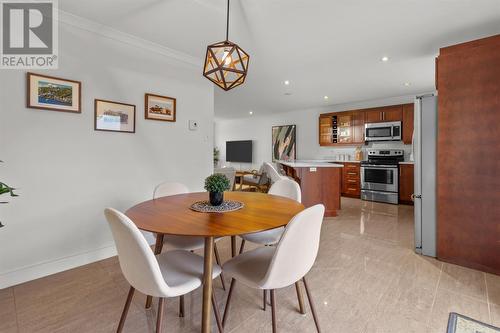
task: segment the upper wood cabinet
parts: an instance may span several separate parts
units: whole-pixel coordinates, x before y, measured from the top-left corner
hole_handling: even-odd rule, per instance
[[[402,135],[402,140],[404,144],[411,144],[412,142],[413,133],[414,129],[414,104],[412,103],[410,104],[404,104],[403,107],[403,113],[402,128],[403,126]]]
[[[324,114],[320,115],[319,120],[319,142],[321,146],[352,145],[364,144],[364,113],[361,111],[346,111],[344,112],[340,112]]]
[[[365,125],[367,123],[402,121],[403,129],[403,142],[406,144],[411,144],[413,131],[413,104],[406,104],[404,105],[397,105],[357,110],[321,114],[319,118],[319,145],[324,146],[349,145],[358,145],[364,143]]]
[[[362,143],[364,143],[364,137],[365,129],[364,131],[365,119],[365,114],[364,112],[360,110],[361,111],[352,111],[353,117],[353,142],[357,144]]]
[[[402,121],[402,105],[395,105],[393,106],[389,106],[370,109],[367,109],[364,111],[365,115],[365,119],[366,123],[386,122],[397,121]]]
[[[320,116],[319,119],[319,142],[321,146],[329,145],[333,143],[332,140],[332,134],[333,130],[332,125],[332,117],[330,116]]]

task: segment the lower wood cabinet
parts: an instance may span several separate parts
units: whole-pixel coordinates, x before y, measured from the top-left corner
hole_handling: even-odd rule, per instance
[[[342,195],[356,198],[360,198],[360,163],[352,163],[347,162],[343,163],[344,167],[342,171]]]
[[[399,202],[405,204],[413,204],[411,197],[414,193],[414,164],[399,164]]]

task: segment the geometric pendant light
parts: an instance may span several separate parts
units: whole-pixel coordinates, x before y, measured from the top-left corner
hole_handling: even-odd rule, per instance
[[[205,61],[203,75],[225,91],[229,90],[244,83],[248,71],[249,55],[236,44],[228,40],[229,24],[229,0],[227,2],[227,16],[226,39],[227,40],[209,45],[208,44]]]

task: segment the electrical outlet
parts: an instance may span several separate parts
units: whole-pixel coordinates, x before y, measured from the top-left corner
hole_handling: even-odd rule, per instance
[[[196,131],[197,130],[199,126],[198,121],[194,120],[189,120],[189,130],[194,131]]]

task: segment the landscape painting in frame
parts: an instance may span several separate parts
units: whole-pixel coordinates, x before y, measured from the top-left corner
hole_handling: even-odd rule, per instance
[[[135,133],[135,105],[96,99],[95,102],[95,130],[104,131]]]
[[[81,82],[31,73],[27,73],[27,107],[30,108],[42,109],[56,111],[77,113],[81,113]]]
[[[151,94],[145,94],[145,117],[146,119],[176,122],[176,99],[170,97]]]
[[[284,126],[272,126],[272,146],[273,162],[280,160],[296,160],[296,125],[286,125]]]

